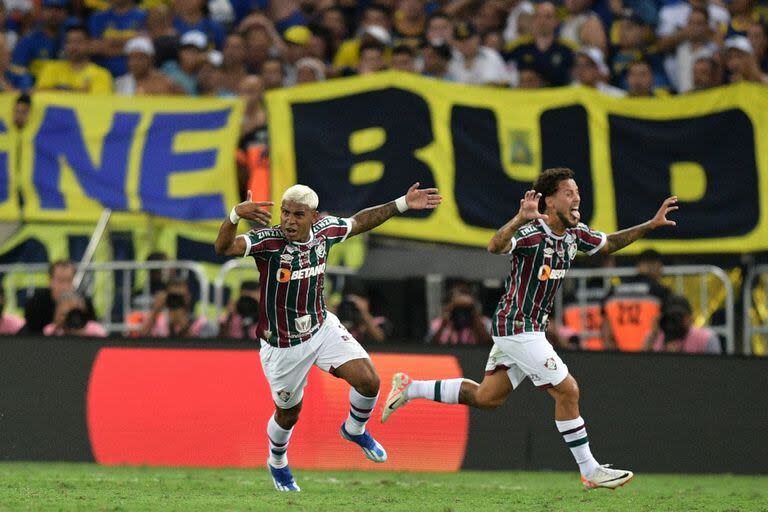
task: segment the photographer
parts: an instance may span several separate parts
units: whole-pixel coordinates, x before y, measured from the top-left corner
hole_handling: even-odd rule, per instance
[[[471,286],[467,283],[459,283],[451,288],[448,294],[448,300],[444,308],[442,316],[432,320],[430,327],[430,332],[427,338],[428,343],[438,345],[484,345],[491,344],[492,340],[490,332],[491,322],[489,318],[482,315],[478,300],[473,296]]]
[[[188,284],[184,279],[172,278],[167,283],[166,290],[157,292],[155,296],[155,302],[150,313],[145,320],[140,330],[140,336],[184,338],[201,338],[216,336],[215,327],[210,325],[204,316],[195,317],[192,311],[192,299]]]
[[[693,326],[692,309],[688,300],[684,296],[672,295],[667,299],[657,325],[646,340],[646,349],[658,352],[703,353],[716,354],[722,354],[722,348],[718,336],[710,329]]]
[[[370,342],[384,342],[391,331],[388,320],[382,316],[373,316],[370,311],[370,302],[368,297],[355,293],[346,293],[336,310],[336,314],[343,325],[352,335],[357,340],[361,343]]]
[[[90,315],[88,311],[85,299],[75,291],[68,291],[61,294],[57,301],[54,316],[54,321],[43,328],[43,334],[47,336],[76,336],[107,337],[107,332],[101,324],[89,319]]]
[[[236,302],[230,302],[229,311],[226,315],[221,318],[220,323],[219,336],[223,338],[259,340],[256,331],[258,321],[260,293],[259,288],[259,282],[255,281],[242,281],[240,289],[240,296]]]

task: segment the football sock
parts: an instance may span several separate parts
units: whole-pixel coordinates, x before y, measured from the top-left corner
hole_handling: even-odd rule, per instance
[[[571,451],[580,469],[581,474],[586,477],[590,475],[596,470],[599,465],[591,453],[586,429],[584,420],[580,416],[574,419],[561,421],[555,421],[558,430]]]
[[[287,452],[288,443],[293,429],[286,430],[278,425],[273,415],[271,416],[267,426],[267,431],[270,451],[269,456],[269,464],[276,468],[282,468],[288,465]]]
[[[350,400],[350,407],[349,414],[345,423],[345,429],[349,434],[356,435],[361,435],[365,430],[365,426],[368,421],[377,401],[378,395],[373,397],[366,397],[353,388],[350,388],[349,398]]]
[[[463,378],[457,378],[453,379],[419,381],[414,379],[406,391],[406,395],[408,399],[421,398],[449,404],[458,404],[460,386],[464,380]]]

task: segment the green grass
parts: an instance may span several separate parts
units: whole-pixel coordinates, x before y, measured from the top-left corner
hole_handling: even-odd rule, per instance
[[[438,512],[459,511],[483,512],[496,510],[525,511],[768,511],[768,476],[640,474],[626,486],[616,491],[600,490],[582,491],[576,472],[464,472],[452,474],[369,472],[328,472],[296,470],[302,493],[279,493],[274,491],[266,470],[105,467],[89,464],[43,463],[0,463],[0,510],[175,511],[213,511],[245,510],[282,512],[301,511],[379,511]]]

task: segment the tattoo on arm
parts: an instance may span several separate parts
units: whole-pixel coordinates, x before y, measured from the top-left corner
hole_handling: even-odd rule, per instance
[[[394,201],[385,204],[365,209],[357,213],[352,217],[353,223],[349,236],[356,235],[373,229],[398,213],[398,211]]]
[[[487,248],[489,252],[496,254],[508,252],[511,248],[511,238],[520,227],[526,223],[526,220],[521,218],[518,214],[516,216],[500,228],[499,228],[490,241]]]
[[[613,253],[627,246],[633,242],[644,236],[651,230],[650,223],[646,222],[608,235],[606,243],[601,252],[608,253]]]

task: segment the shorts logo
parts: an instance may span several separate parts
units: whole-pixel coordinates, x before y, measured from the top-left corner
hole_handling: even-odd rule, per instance
[[[565,275],[565,269],[553,269],[548,265],[541,265],[538,272],[538,279],[541,281],[546,281],[550,279],[562,279]]]
[[[280,268],[277,273],[277,278],[278,282],[283,283],[290,281],[291,277],[291,270],[286,268]]]
[[[529,377],[532,382],[538,382],[542,380],[538,374],[530,374]]]
[[[553,371],[557,370],[557,364],[554,358],[551,357],[546,360],[544,367],[548,369]]]
[[[290,391],[282,390],[277,392],[277,395],[280,400],[287,403],[290,399],[292,397],[292,393]]]

